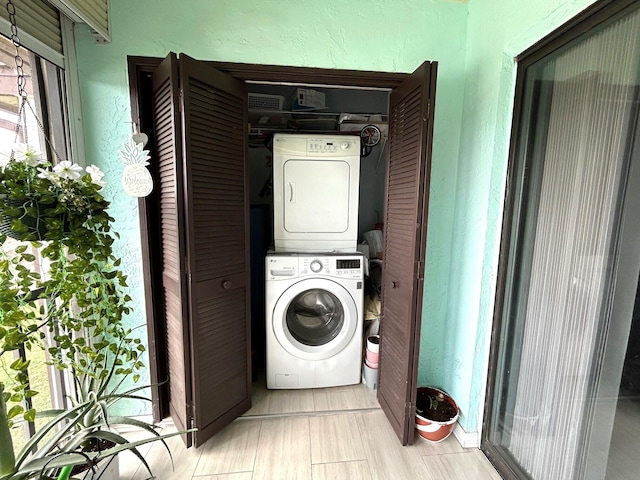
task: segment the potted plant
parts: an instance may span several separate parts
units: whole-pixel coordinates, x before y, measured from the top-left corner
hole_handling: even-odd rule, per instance
[[[100,193],[104,185],[103,174],[98,167],[90,166],[85,169],[68,161],[62,161],[53,167],[39,152],[29,145],[20,144],[15,146],[11,156],[0,164],[0,198],[3,200],[0,205],[0,234],[26,241],[59,240],[74,233],[78,235],[88,229],[94,229],[97,223],[105,226],[113,220],[106,211],[109,204]]]
[[[184,432],[177,432],[161,436],[152,425],[127,417],[118,417],[110,414],[108,408],[113,402],[123,398],[138,398],[133,390],[124,393],[96,395],[78,403],[74,406],[65,410],[43,412],[38,414],[50,418],[17,454],[13,454],[11,436],[3,437],[3,432],[8,432],[8,428],[2,428],[2,411],[6,412],[0,403],[0,438],[7,438],[7,443],[0,444],[0,453],[5,454],[0,459],[0,480],[24,480],[34,478],[42,480],[65,480],[71,477],[80,478],[76,474],[84,475],[84,471],[88,472],[88,478],[112,478],[100,476],[104,465],[110,465],[121,451],[128,450],[136,454],[151,474],[149,466],[137,449],[147,443],[159,441]],[[151,433],[148,438],[133,442],[129,441],[114,429],[119,425],[133,426]],[[86,448],[93,443],[99,442],[105,444],[104,448]],[[171,454],[165,442],[169,456]],[[74,473],[76,467],[81,468]]]
[[[115,375],[121,368],[120,349],[112,355],[106,370],[98,363],[90,364],[81,375],[74,371],[75,393],[71,397],[71,408],[38,412],[39,417],[52,418],[35,435],[16,458],[12,479],[25,478],[35,474],[47,478],[62,480],[81,475],[89,475],[85,478],[112,478],[106,473],[101,477],[103,471],[109,468],[118,471],[117,454],[123,450],[132,451],[140,460],[152,476],[149,465],[138,450],[138,446],[155,441],[162,441],[169,455],[172,455],[163,439],[185,432],[160,435],[155,426],[142,420],[113,414],[113,406],[121,400],[151,401],[139,393],[148,386],[139,386],[123,391],[121,387],[131,372],[128,368],[124,374]],[[132,443],[117,431],[120,426],[147,432],[147,439]],[[53,433],[51,439],[46,436]]]
[[[459,416],[459,408],[453,398],[442,390],[434,387],[419,387],[417,391],[416,408],[416,428],[419,435],[428,440],[435,442],[439,442],[448,437],[453,430]]]
[[[52,478],[59,475],[61,467],[88,463],[92,466],[96,459],[114,456],[123,449],[137,452],[137,445],[163,439],[151,425],[130,418],[113,416],[111,408],[115,402],[127,398],[141,399],[139,387],[120,392],[124,379],[139,380],[144,346],[122,322],[130,310],[130,297],[126,293],[126,278],[119,269],[120,260],[113,255],[112,246],[117,234],[111,231],[112,219],[107,211],[109,203],[101,196],[103,173],[96,167],[83,168],[65,161],[53,166],[31,147],[21,144],[0,168],[0,358],[12,373],[10,384],[0,385],[0,480],[20,480],[30,478]],[[15,419],[20,417],[32,422],[38,413],[33,409],[25,409],[25,400],[37,394],[30,386],[28,376],[29,358],[14,360],[13,351],[44,346],[46,332],[55,341],[47,347],[50,364],[69,373],[76,383],[66,408],[38,414],[50,419],[16,456],[8,430]],[[140,442],[128,442],[112,428],[118,424],[132,426],[148,431],[150,438]],[[92,451],[91,444],[106,439],[112,443],[106,450]],[[45,440],[46,434],[53,435],[52,440]]]

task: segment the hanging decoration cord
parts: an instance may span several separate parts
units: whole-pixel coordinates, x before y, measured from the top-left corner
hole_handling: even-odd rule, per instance
[[[30,110],[38,125],[43,134],[45,140],[51,151],[59,161],[62,159],[53,146],[45,129],[28,99],[28,95],[26,91],[27,80],[24,71],[24,60],[20,54],[21,43],[18,35],[18,31],[16,19],[16,9],[13,0],[7,0],[6,8],[9,18],[11,33],[11,40],[16,50],[14,57],[17,75],[17,81],[18,95],[20,98],[20,105],[18,113],[18,121],[15,128],[16,144],[19,136],[20,124],[22,120],[23,128],[23,143],[28,144],[27,120],[25,106]],[[11,158],[15,154],[12,151]]]

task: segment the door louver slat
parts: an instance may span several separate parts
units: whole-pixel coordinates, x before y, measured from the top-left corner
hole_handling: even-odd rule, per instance
[[[202,413],[203,423],[208,424],[214,422],[217,417],[216,413],[221,410],[226,411],[232,408],[246,398],[251,393],[246,390],[245,367],[242,362],[236,362],[228,363],[229,359],[237,357],[237,352],[246,352],[247,346],[245,334],[245,326],[243,322],[229,322],[229,310],[236,310],[235,315],[246,315],[244,308],[244,292],[239,290],[223,299],[215,297],[201,301],[197,305],[199,317],[208,321],[199,328],[201,342],[196,353],[200,367],[201,375],[208,380],[202,384],[202,395],[214,401],[216,406],[212,408],[207,404]],[[224,364],[224,368],[219,367]]]
[[[250,407],[250,358],[248,236],[248,195],[246,191],[245,157],[247,144],[246,91],[242,83],[184,55],[170,54],[153,74],[154,150],[158,161],[165,320],[168,344],[168,368],[170,376],[170,409],[178,428],[195,427],[197,431],[185,437],[187,445],[200,445]]]
[[[95,32],[101,36],[104,41],[111,42],[109,15],[109,0],[49,0],[55,4],[65,13],[71,18],[76,21],[80,20],[88,25]]]
[[[246,270],[243,254],[245,247],[244,199],[245,195],[244,165],[235,158],[219,156],[220,149],[213,156],[211,148],[217,144],[224,145],[229,152],[237,152],[238,146],[244,148],[242,136],[231,137],[225,133],[229,130],[242,131],[243,119],[242,108],[232,102],[226,93],[220,92],[192,79],[190,86],[191,104],[196,110],[190,110],[189,122],[190,130],[190,164],[193,172],[192,191],[198,201],[193,203],[193,218],[197,233],[195,237],[195,246],[198,256],[195,273],[197,282],[207,281],[218,277],[232,275]],[[233,239],[226,242],[219,232],[224,232]]]

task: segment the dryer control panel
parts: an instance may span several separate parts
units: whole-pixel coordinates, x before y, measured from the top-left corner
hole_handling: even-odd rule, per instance
[[[316,138],[307,139],[307,153],[308,155],[319,153],[326,154],[337,154],[334,156],[351,155],[361,155],[357,144],[357,140],[352,137],[345,137],[341,138],[326,139]]]

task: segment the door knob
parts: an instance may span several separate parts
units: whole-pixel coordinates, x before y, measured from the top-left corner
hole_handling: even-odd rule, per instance
[[[225,289],[230,289],[232,286],[232,282],[230,280],[226,280],[222,282],[222,287]]]
[[[396,281],[392,281],[392,288],[398,288],[399,284],[400,283]]]

